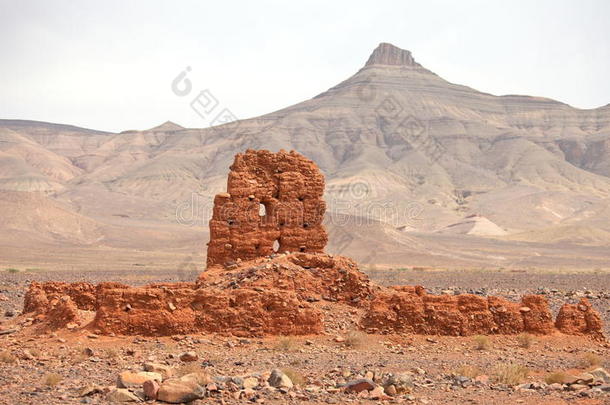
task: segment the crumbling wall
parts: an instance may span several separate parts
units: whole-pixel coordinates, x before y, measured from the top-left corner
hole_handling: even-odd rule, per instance
[[[248,260],[269,255],[275,252],[322,252],[327,242],[327,235],[322,223],[326,207],[323,199],[324,187],[324,176],[312,161],[293,151],[289,152],[282,151],[275,153],[263,150],[257,151],[249,150],[242,154],[237,154],[228,177],[227,192],[215,196],[213,214],[210,224],[210,240],[208,244],[207,259],[208,266],[221,265],[238,259]]]
[[[68,296],[80,310],[95,310],[96,306],[96,285],[85,282],[70,283],[56,282],[48,282],[42,283],[33,281],[30,285],[24,298],[24,312],[31,313],[43,313],[48,311],[51,302],[64,296]]]
[[[563,333],[571,335],[591,335],[602,338],[603,325],[599,313],[593,309],[589,301],[585,297],[577,304],[564,304],[559,311],[555,324],[556,328]]]
[[[499,297],[483,297],[469,294],[437,296],[426,294],[422,287],[408,287],[386,291],[379,294],[373,299],[361,321],[361,327],[370,333],[401,333],[464,336],[479,334],[516,334],[524,332],[539,334],[550,334],[556,331],[546,298],[539,295],[524,295],[520,304],[508,301]],[[593,334],[601,333],[601,323],[590,322],[586,324],[584,312],[577,317],[564,315],[557,318],[562,326],[560,330],[572,332],[575,330],[582,333]],[[563,310],[566,314],[572,308],[568,306]],[[575,324],[580,325],[573,329]]]
[[[207,332],[239,336],[289,335],[315,334],[323,332],[322,317],[321,313],[306,303],[299,301],[293,291],[268,290],[262,291],[246,288],[234,289],[198,288],[192,287],[151,286],[140,288],[108,288],[100,289],[98,297],[99,306],[91,328],[105,334],[164,336],[170,335]]]

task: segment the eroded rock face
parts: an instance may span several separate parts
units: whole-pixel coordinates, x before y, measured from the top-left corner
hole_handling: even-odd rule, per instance
[[[324,187],[324,176],[312,161],[293,151],[273,153],[268,151],[259,151],[250,150],[236,156],[228,178],[227,192],[215,195],[213,216],[210,222],[210,240],[208,244],[207,259],[208,266],[221,265],[238,259],[249,260],[279,252],[323,252],[328,239],[322,221],[326,207],[323,199]]]

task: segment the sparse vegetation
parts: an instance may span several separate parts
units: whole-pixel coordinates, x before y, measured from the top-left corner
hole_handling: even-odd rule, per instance
[[[282,372],[287,376],[288,376],[295,386],[303,386],[306,384],[306,380],[304,376],[299,372],[293,369],[283,369]]]
[[[11,354],[11,353],[7,351],[2,351],[4,352],[0,352],[0,362],[4,363],[11,364],[16,362],[16,357]]]
[[[43,381],[46,386],[50,387],[54,387],[57,385],[62,381],[62,377],[58,374],[54,373],[48,373],[50,374],[46,374]]]
[[[483,374],[481,370],[478,367],[470,365],[464,365],[454,371],[454,374],[470,378],[474,378],[478,376]]]
[[[580,367],[584,368],[593,367],[598,367],[602,365],[603,363],[603,358],[595,353],[589,353],[591,352],[587,353],[586,353],[580,358],[579,363]]]
[[[29,348],[29,353],[34,357],[36,358],[40,358],[42,354],[40,350],[35,348],[31,348],[30,350]]]
[[[533,344],[535,340],[533,335],[532,335],[528,333],[523,333],[519,335],[518,334],[517,341],[519,346],[523,348],[530,348]]]
[[[479,350],[489,350],[491,347],[491,343],[489,337],[482,335],[478,335],[474,337],[475,345],[476,349]]]
[[[9,273],[18,273],[20,270],[16,268],[8,268],[5,270]]]
[[[346,347],[357,349],[364,347],[367,343],[368,337],[365,333],[358,331],[350,331],[347,335],[344,343]]]
[[[118,349],[114,348],[109,348],[105,350],[106,354],[106,357],[109,359],[115,360],[119,358],[119,353]]]
[[[84,362],[88,360],[89,358],[89,356],[88,356],[83,353],[77,353],[71,357],[71,362],[74,364],[79,364]]]
[[[548,384],[559,383],[559,384],[563,384],[566,379],[568,375],[564,372],[555,372],[553,373],[547,374],[545,378],[545,382]]]
[[[275,350],[287,352],[288,351],[292,351],[296,345],[295,341],[293,338],[289,337],[281,337],[275,346]]]
[[[498,365],[494,368],[493,377],[494,381],[498,383],[509,385],[513,386],[522,383],[526,379],[529,374],[529,370],[524,366],[516,364],[510,363],[508,364],[504,364]]]

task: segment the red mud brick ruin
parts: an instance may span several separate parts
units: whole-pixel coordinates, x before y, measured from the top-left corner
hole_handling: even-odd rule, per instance
[[[25,297],[24,313],[35,320],[31,328],[47,330],[63,328],[76,331],[85,330],[100,334],[161,336],[194,333],[214,333],[241,336],[294,335],[317,334],[327,332],[338,324],[346,325],[350,323],[368,333],[384,334],[389,333],[466,336],[476,334],[560,333],[604,339],[601,318],[585,298],[576,304],[564,304],[555,320],[544,295],[525,295],[519,304],[499,297],[470,295],[429,295],[422,286],[383,287],[372,283],[352,259],[323,253],[328,238],[322,224],[325,208],[323,199],[324,179],[314,162],[294,152],[248,151],[236,156],[229,174],[227,192],[216,196],[210,227],[207,269],[191,283],[154,284],[143,287],[134,287],[112,282],[95,285],[87,283],[32,282]]]
[[[210,241],[208,245],[207,265],[211,266],[237,260],[251,260],[259,257],[268,256],[276,252],[297,252],[322,253],[328,239],[322,222],[326,206],[323,199],[324,187],[324,178],[316,164],[293,151],[289,153],[284,152],[274,153],[267,151],[249,152],[235,156],[228,179],[227,192],[215,195],[213,216],[210,222]]]

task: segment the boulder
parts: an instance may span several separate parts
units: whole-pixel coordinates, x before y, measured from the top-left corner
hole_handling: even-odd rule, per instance
[[[160,382],[164,379],[161,374],[153,372],[146,372],[144,371],[140,372],[124,371],[120,373],[117,379],[117,388],[130,388],[141,387],[144,382],[148,380],[155,380]]]
[[[194,381],[179,379],[168,379],[161,384],[157,394],[157,400],[169,403],[184,403],[204,398],[206,391],[205,387]]]

